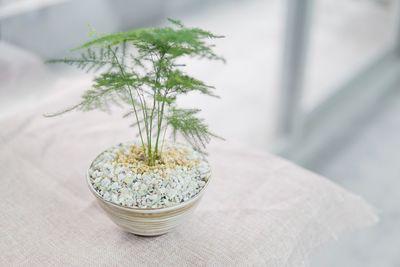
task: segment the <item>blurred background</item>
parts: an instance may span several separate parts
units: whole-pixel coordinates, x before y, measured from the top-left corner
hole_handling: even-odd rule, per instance
[[[228,63],[193,62],[188,69],[189,73],[217,87],[221,100],[202,98],[196,95],[184,98],[181,104],[198,106],[214,131],[227,139],[245,144],[256,149],[273,152],[325,176],[363,197],[376,208],[382,219],[377,226],[341,237],[336,243],[325,246],[312,257],[312,266],[400,266],[400,165],[399,161],[400,137],[400,0],[202,0],[149,0],[145,1],[135,0],[0,0],[0,118],[12,115],[23,107],[33,106],[60,90],[60,79],[64,89],[87,86],[90,77],[70,68],[42,64],[46,59],[68,55],[68,50],[87,40],[88,23],[101,32],[114,32],[145,26],[163,26],[169,17],[181,20],[188,26],[202,27],[227,37],[217,41],[217,51],[226,57]]]

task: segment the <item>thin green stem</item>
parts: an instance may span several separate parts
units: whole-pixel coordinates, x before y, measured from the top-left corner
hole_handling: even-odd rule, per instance
[[[158,120],[158,128],[156,140],[155,148],[155,152],[158,156],[158,148],[159,140],[161,132],[162,123],[164,115],[165,102],[162,102],[161,107],[160,111],[159,109]],[[168,94],[168,90],[166,90],[163,96],[165,98],[166,98]],[[165,132],[164,135],[165,137]]]
[[[157,135],[155,147],[155,153],[157,156],[158,159],[160,156],[158,152],[158,139],[160,134],[160,130],[159,123],[161,112],[160,113],[161,109],[161,105],[159,100],[157,103]]]
[[[140,120],[139,120],[136,107],[132,93],[131,87],[128,83],[127,87],[131,102],[133,108],[139,131],[140,139],[141,139],[142,147],[143,150],[145,155],[146,155],[145,143],[144,144],[143,136],[140,124]],[[114,59],[115,60],[122,75],[126,78],[126,76],[125,72],[123,68],[119,62],[118,58],[113,50],[109,47],[107,48],[112,52]],[[136,91],[138,90],[135,87]],[[143,105],[142,108],[143,110]]]
[[[164,145],[165,137],[167,131],[168,125],[166,125],[164,131],[161,145],[160,154],[162,154],[163,149]]]
[[[150,136],[152,139],[153,121],[154,117],[154,113],[156,109],[157,97],[157,95],[159,95],[160,90],[159,86],[160,78],[161,65],[163,60],[164,54],[161,54],[158,60],[154,60],[152,56],[151,54],[151,56],[154,70],[155,70],[155,88],[153,96],[153,103],[150,116]],[[158,156],[157,142],[156,140],[156,144],[154,152],[151,159],[151,164],[153,165]],[[157,141],[160,134],[158,128],[157,135]],[[150,141],[150,145],[149,146],[151,150],[152,148],[151,143]],[[157,114],[159,113],[157,109]],[[157,119],[159,120],[159,116]]]

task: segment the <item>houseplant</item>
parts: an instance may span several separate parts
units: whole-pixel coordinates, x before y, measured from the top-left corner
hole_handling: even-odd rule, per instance
[[[151,236],[165,233],[177,225],[183,217],[190,213],[198,202],[210,178],[210,169],[205,156],[204,150],[210,139],[217,136],[210,132],[204,121],[197,116],[200,110],[179,108],[176,103],[177,97],[193,92],[215,97],[214,88],[186,74],[181,59],[187,57],[203,58],[211,60],[225,60],[213,51],[214,46],[206,41],[220,37],[202,29],[185,27],[181,22],[170,19],[171,26],[160,28],[146,28],[102,36],[92,31],[93,39],[76,49],[83,51],[79,57],[50,60],[49,63],[66,63],[87,71],[97,71],[92,87],[84,92],[81,102],[67,109],[46,116],[53,117],[75,110],[87,111],[97,109],[107,111],[112,104],[129,108],[124,116],[133,120],[132,126],[136,128],[138,140],[127,143],[122,143],[106,150],[97,157],[90,166],[87,175],[88,185],[105,211],[114,222],[126,230],[135,234]],[[176,142],[177,135],[182,136],[188,145],[183,145]],[[168,135],[172,137],[173,142],[167,142]]]

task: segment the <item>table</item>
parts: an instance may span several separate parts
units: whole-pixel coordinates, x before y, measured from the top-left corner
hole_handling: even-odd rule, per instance
[[[278,157],[231,142],[213,142],[209,149],[213,175],[211,183],[194,215],[184,224],[171,233],[156,238],[144,238],[123,232],[106,217],[87,188],[84,177],[86,169],[93,158],[104,149],[119,142],[135,138],[134,134],[117,112],[110,117],[100,112],[86,113],[74,113],[51,119],[45,118],[40,114],[53,111],[77,100],[79,92],[66,87],[65,83],[56,85],[62,88],[33,107],[21,110],[16,114],[0,120],[0,196],[0,265],[45,266],[136,266],[140,265],[189,266],[195,265],[232,266],[254,265],[267,266],[307,266],[309,256],[314,250],[325,242],[336,239],[343,231],[373,224],[378,220],[374,211],[364,200],[322,177]]]

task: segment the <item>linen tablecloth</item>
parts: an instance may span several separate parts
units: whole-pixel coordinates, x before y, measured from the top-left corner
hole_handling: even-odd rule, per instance
[[[16,114],[0,120],[0,196],[0,266],[136,266],[141,265],[182,266],[203,265],[220,266],[306,266],[311,252],[326,241],[335,239],[345,230],[368,225],[378,221],[375,213],[364,200],[322,177],[273,155],[251,149],[229,141],[212,143],[209,149],[210,161],[213,171],[212,181],[199,206],[191,218],[172,232],[162,236],[151,238],[139,237],[122,231],[107,218],[87,188],[85,177],[85,172],[92,159],[101,151],[117,143],[135,138],[133,130],[127,127],[128,122],[121,119],[118,112],[111,116],[99,112],[87,113],[71,113],[60,118],[46,119],[41,114],[75,103],[79,94],[65,81],[55,95],[37,103],[36,107],[20,110]]]

